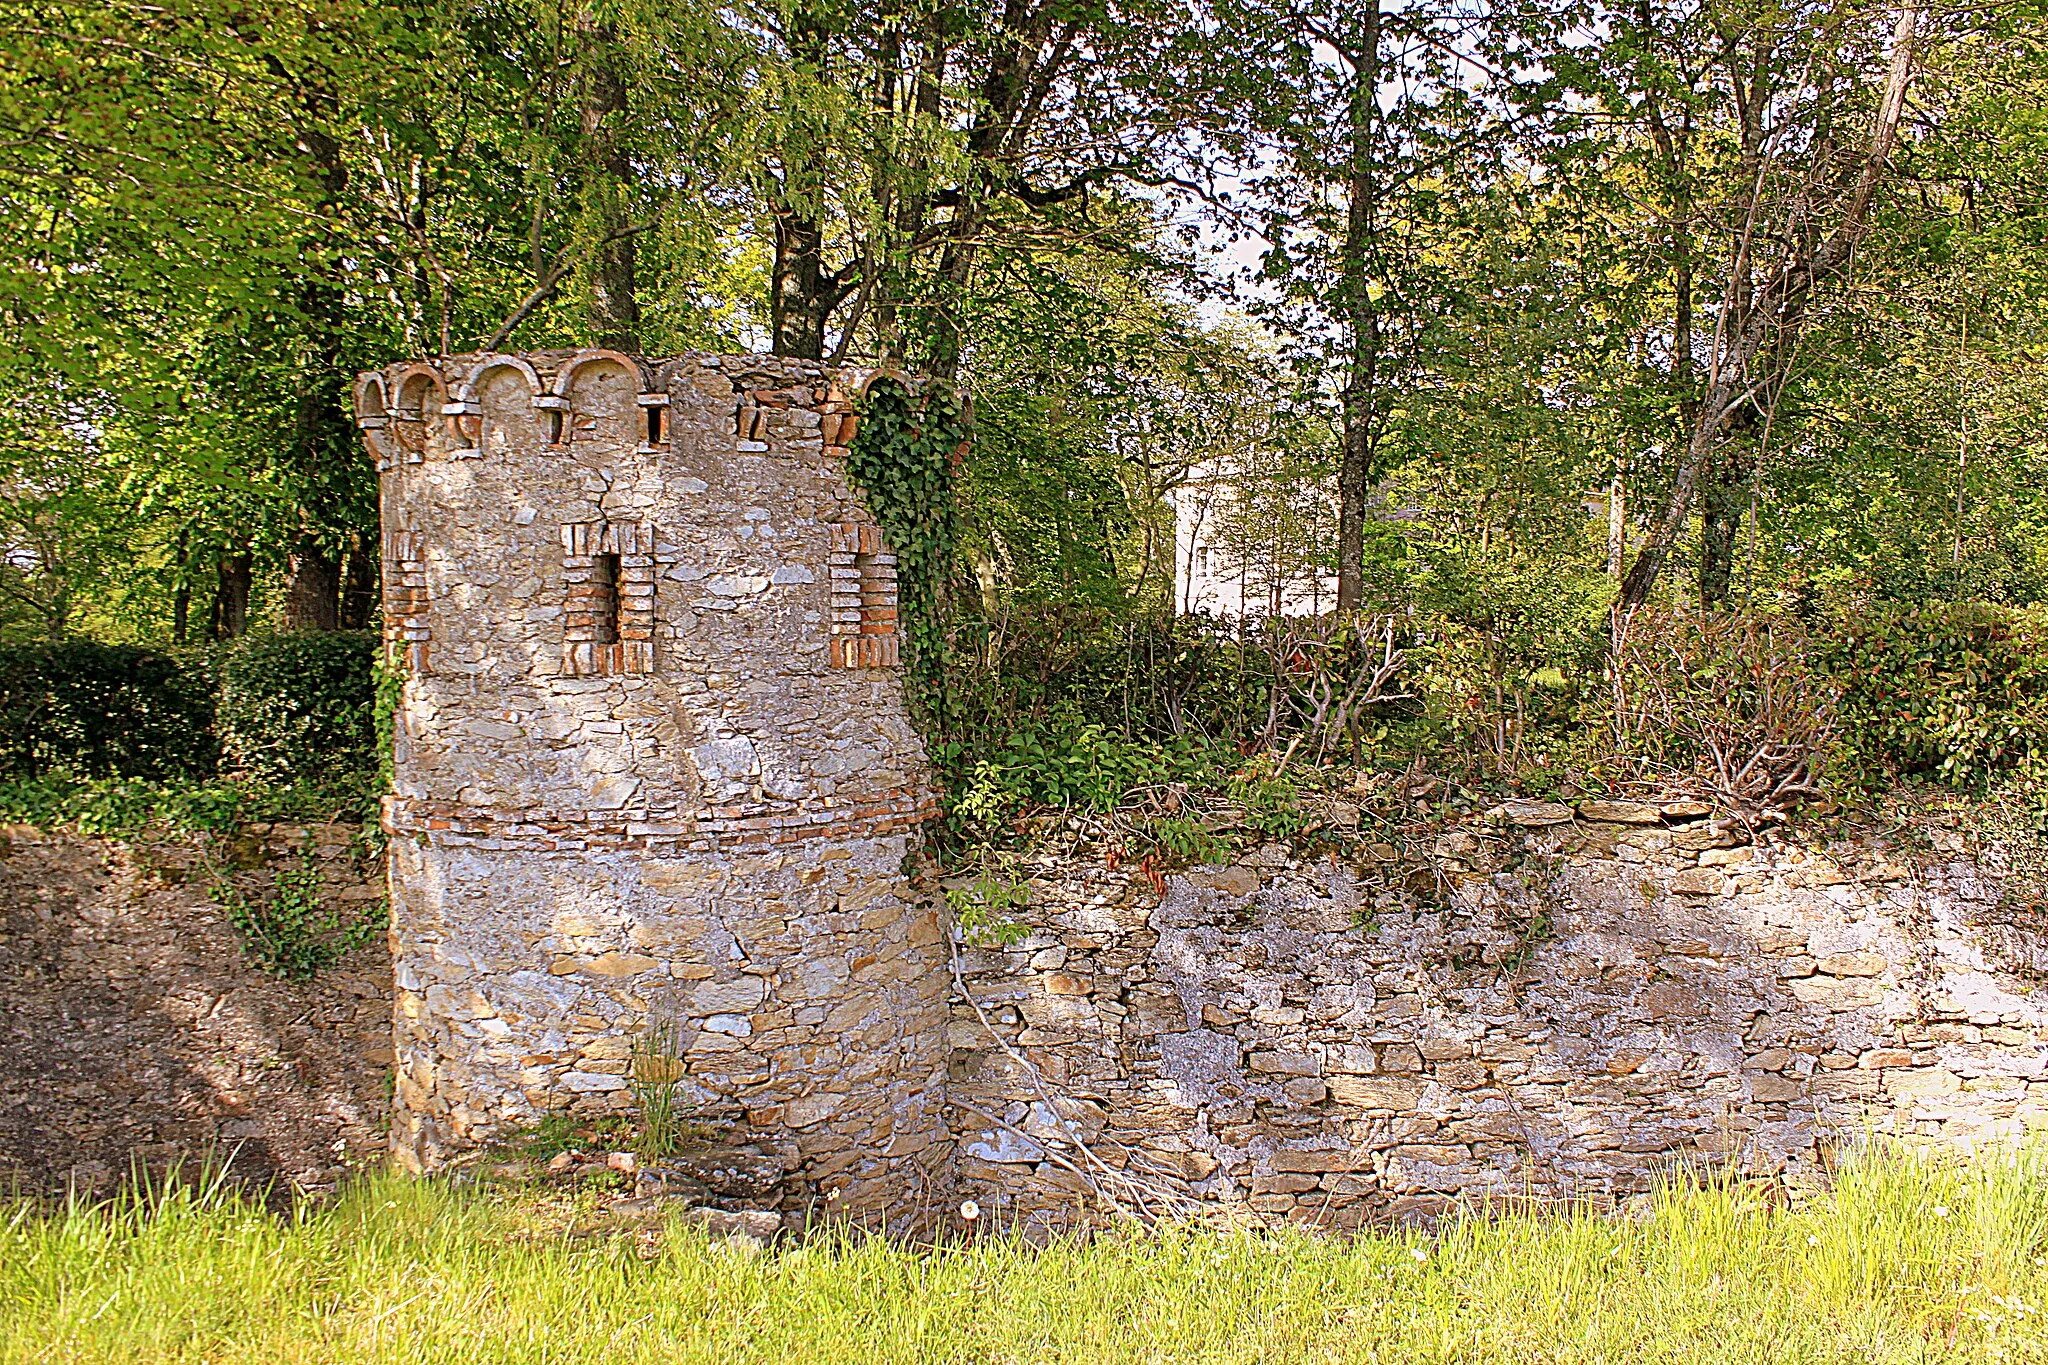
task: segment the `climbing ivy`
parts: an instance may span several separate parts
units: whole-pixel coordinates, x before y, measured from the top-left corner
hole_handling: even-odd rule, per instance
[[[860,491],[898,560],[899,618],[903,628],[907,693],[926,725],[943,734],[949,720],[946,690],[944,608],[957,534],[954,476],[955,457],[968,435],[963,404],[951,390],[930,384],[918,392],[886,375],[869,384],[847,462],[848,475]]]
[[[375,728],[381,794],[395,792],[395,740],[398,708],[402,705],[403,688],[408,676],[401,644],[386,649],[373,661],[374,699],[373,719]]]

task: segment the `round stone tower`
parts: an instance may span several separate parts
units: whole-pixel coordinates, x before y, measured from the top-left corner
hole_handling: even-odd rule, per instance
[[[598,350],[461,356],[367,373],[356,382],[357,417],[381,469],[386,640],[406,675],[396,715],[396,788],[385,804],[397,993],[393,1150],[402,1166],[424,1171],[556,1109],[596,1115],[626,1109],[633,1041],[670,1024],[681,1046],[684,1100],[793,1172],[788,1192],[867,1219],[921,1202],[950,1163],[943,1118],[947,953],[937,909],[912,895],[903,868],[918,826],[934,810],[922,746],[907,717],[899,674],[894,559],[843,473],[857,376],[792,359],[690,355],[660,362]]]

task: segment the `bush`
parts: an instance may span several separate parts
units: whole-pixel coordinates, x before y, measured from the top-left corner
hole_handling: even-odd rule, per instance
[[[1605,710],[1614,745],[1624,755],[1688,775],[1708,794],[1739,810],[1756,813],[1815,795],[1839,726],[1839,687],[1816,667],[1813,643],[1797,619],[1733,613],[1678,616],[1641,610],[1629,616],[1615,638]]]
[[[182,655],[136,647],[74,640],[0,645],[0,770],[13,777],[32,777],[61,767],[92,777],[163,779],[200,776],[213,771],[219,754],[213,725],[215,705],[205,660],[200,654]]]
[[[1982,790],[2013,774],[2032,781],[2041,775],[2048,744],[2048,616],[1985,603],[1962,602],[1909,606],[1876,603],[1845,624],[1825,647],[1823,663],[1841,685],[1842,775],[1863,786],[1873,786],[1902,778],[1928,778],[1950,786]]]
[[[235,768],[265,780],[374,766],[376,745],[374,666],[379,642],[372,633],[323,631],[252,638],[229,656],[223,668],[217,723],[225,762]]]

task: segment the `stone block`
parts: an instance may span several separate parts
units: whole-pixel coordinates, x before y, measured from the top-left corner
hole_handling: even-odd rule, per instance
[[[1619,800],[1588,800],[1580,802],[1577,812],[1580,818],[1590,821],[1628,825],[1661,825],[1665,815],[1658,807],[1642,802]]]
[[[1681,871],[1672,877],[1667,884],[1672,893],[1681,895],[1716,896],[1723,895],[1729,885],[1726,876],[1717,869],[1710,867],[1696,867]]]
[[[1420,1098],[1421,1082],[1417,1079],[1395,1076],[1333,1076],[1325,1078],[1330,1098],[1339,1105],[1370,1110],[1404,1111],[1413,1108]]]

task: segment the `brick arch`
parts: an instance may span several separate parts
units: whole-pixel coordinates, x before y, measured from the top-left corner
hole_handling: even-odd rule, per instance
[[[616,351],[593,349],[580,352],[563,365],[554,378],[552,399],[546,406],[564,413],[565,428],[558,433],[565,441],[575,441],[579,431],[594,433],[605,425],[616,427],[605,436],[637,445],[634,429],[641,419],[637,397],[649,390],[648,375],[640,360]],[[623,371],[631,387],[616,411],[598,411],[578,404],[578,393],[591,371],[612,365]]]
[[[532,396],[538,397],[548,390],[531,363],[520,357],[493,353],[481,357],[456,389],[453,401],[460,403],[478,402],[480,381],[489,373],[500,368],[510,368],[519,372],[527,381]]]
[[[391,416],[384,378],[380,372],[370,371],[358,375],[352,390],[352,407],[356,423],[380,471],[387,467],[395,447],[395,439],[390,429]]]
[[[638,391],[648,391],[649,377],[642,362],[637,358],[609,349],[593,348],[580,351],[563,363],[555,376],[551,391],[555,397],[569,398],[576,373],[587,365],[602,361],[609,361],[623,367],[634,379]]]
[[[483,380],[499,369],[510,369],[520,374],[526,381],[529,400],[539,400],[546,392],[545,385],[531,364],[519,357],[493,353],[481,356],[455,390],[453,406],[461,409],[454,419],[458,425],[467,450],[457,453],[481,458],[489,448],[489,419],[483,408]],[[538,402],[533,402],[527,413],[527,420],[538,421],[541,417]]]
[[[392,412],[397,454],[408,463],[420,461],[434,438],[438,423],[445,422],[449,396],[446,379],[436,367],[423,363],[414,363],[405,367],[393,376],[389,395],[395,395]]]

